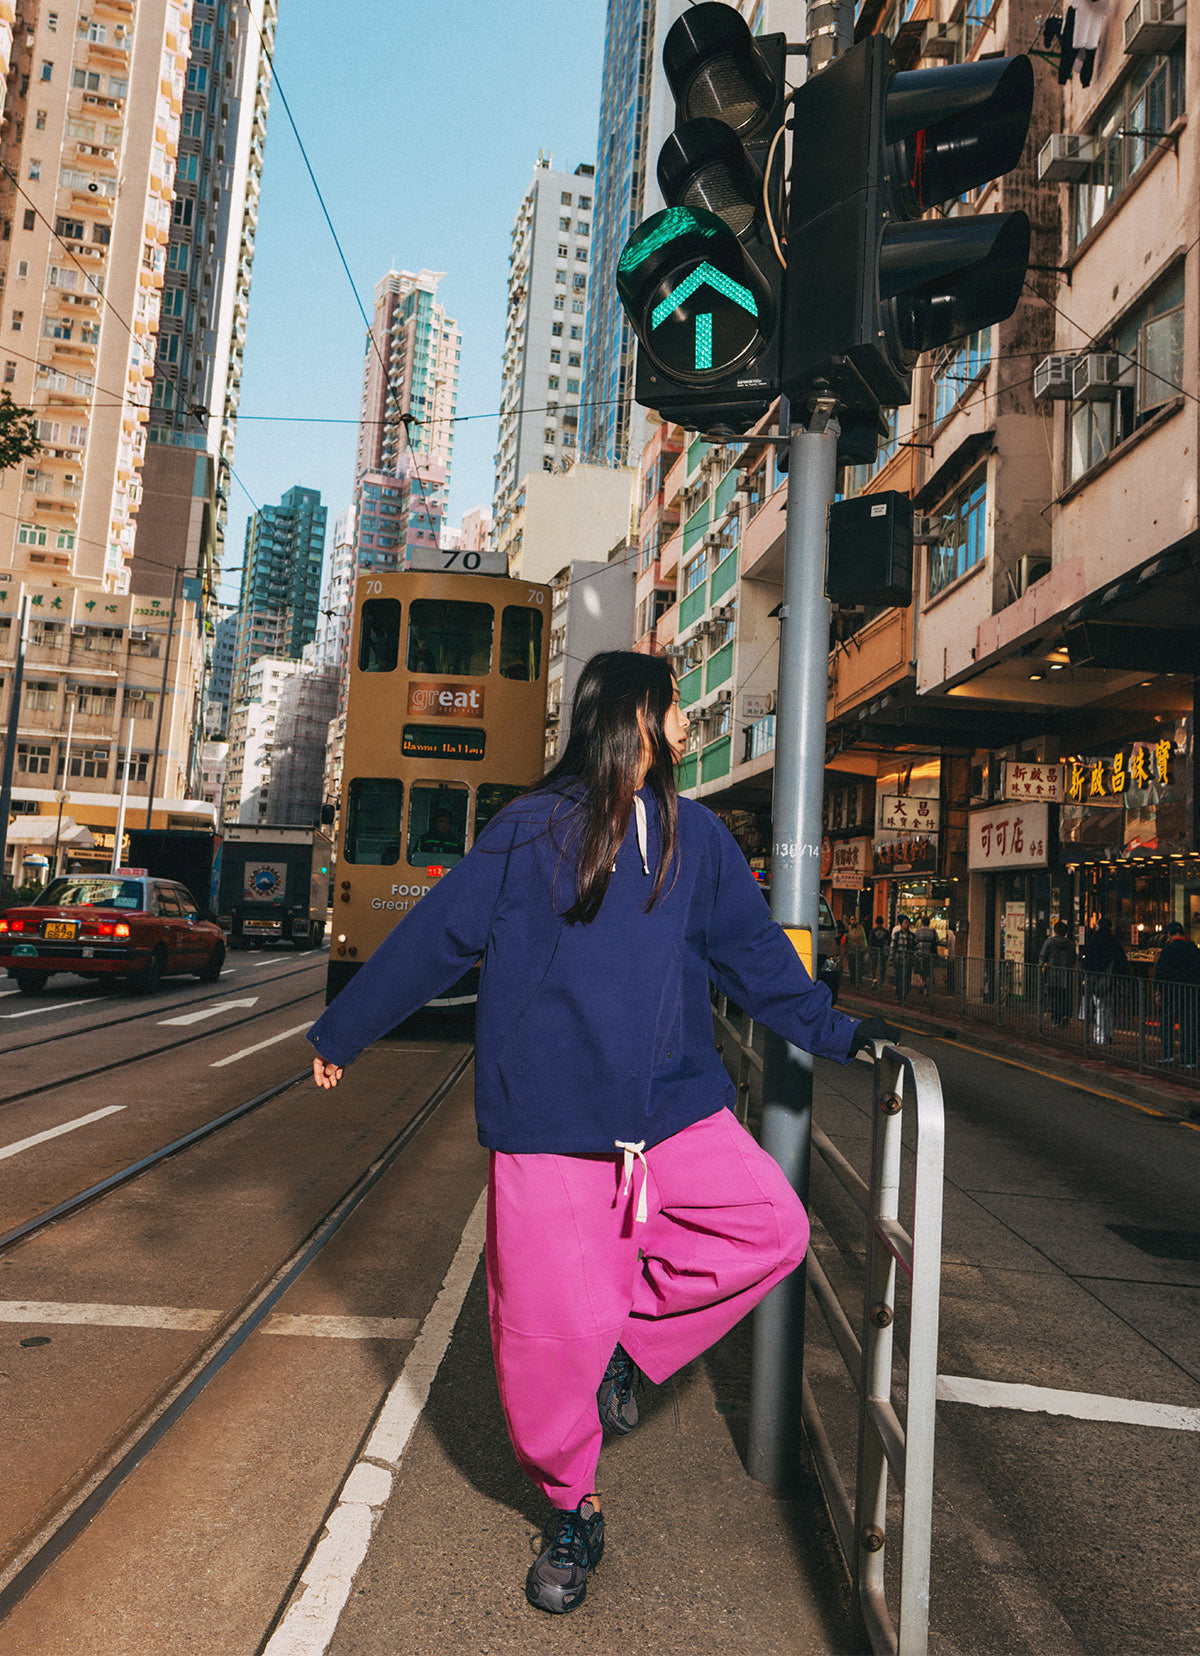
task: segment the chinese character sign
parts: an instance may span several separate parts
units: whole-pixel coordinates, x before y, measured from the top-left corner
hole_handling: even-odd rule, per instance
[[[940,802],[935,798],[920,796],[903,796],[881,795],[876,803],[876,828],[880,830],[925,834],[936,833],[939,826]]]
[[[971,813],[969,820],[968,867],[971,872],[989,872],[1003,869],[1048,866],[1048,843],[1049,812],[1047,803],[1012,803]]]
[[[1006,761],[1004,768],[1004,799],[1009,800],[1029,799],[1060,803],[1065,799],[1066,774],[1068,767],[1063,764],[1020,761]]]

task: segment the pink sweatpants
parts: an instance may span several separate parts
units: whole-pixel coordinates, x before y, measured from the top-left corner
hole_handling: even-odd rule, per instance
[[[623,1179],[623,1156],[491,1153],[486,1257],[492,1342],[502,1406],[518,1462],[556,1507],[570,1509],[594,1490],[602,1436],[595,1395],[617,1342],[653,1382],[660,1383],[719,1339],[803,1259],[810,1228],[802,1205],[779,1166],[725,1109],[645,1151],[646,1170],[635,1164],[631,1183]],[[646,1223],[634,1223],[643,1177],[647,1200]]]

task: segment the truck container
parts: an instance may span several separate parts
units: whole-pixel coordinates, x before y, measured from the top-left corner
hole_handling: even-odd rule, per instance
[[[206,917],[214,914],[217,906],[222,844],[222,835],[213,829],[143,829],[131,828],[126,831],[130,850],[126,861],[154,877],[175,880],[186,887]]]
[[[216,911],[234,949],[272,941],[288,942],[297,948],[318,946],[323,938],[328,911],[333,848],[329,837],[319,829],[261,824],[230,824],[225,828]]]

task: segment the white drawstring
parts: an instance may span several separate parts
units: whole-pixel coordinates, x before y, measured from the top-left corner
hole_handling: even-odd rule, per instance
[[[634,799],[636,834],[644,873],[648,875],[650,871],[648,863],[648,838],[646,806],[640,795],[635,794]]]
[[[647,1203],[646,1186],[648,1175],[648,1167],[644,1153],[645,1141],[631,1142],[617,1140],[614,1146],[623,1152],[623,1181],[621,1195],[626,1198],[631,1192],[635,1159],[641,1162],[643,1171],[642,1180],[634,1221],[637,1225],[647,1222]]]

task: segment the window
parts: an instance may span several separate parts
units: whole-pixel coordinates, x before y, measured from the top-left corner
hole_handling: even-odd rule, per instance
[[[390,778],[351,778],[347,791],[344,855],[349,864],[388,866],[399,861],[402,835],[403,782]]]
[[[84,240],[85,230],[83,221],[58,216],[55,221],[55,234],[64,239]]]
[[[40,159],[30,159],[28,176],[30,180],[37,181],[41,179],[42,163]]]
[[[503,612],[501,625],[500,672],[506,678],[531,682],[535,681],[539,671],[543,625],[543,617],[539,611],[526,607],[506,606]]]
[[[69,775],[76,777],[106,779],[109,771],[109,754],[107,750],[75,750],[71,754],[69,764]],[[60,754],[57,766],[57,772],[60,778],[63,774],[63,755]]]
[[[409,607],[407,670],[438,675],[482,676],[490,672],[494,612],[489,604],[440,600],[414,600]]]
[[[701,585],[705,578],[707,571],[707,553],[702,553],[683,567],[683,582],[685,594],[694,590]]]
[[[1155,56],[1139,59],[1132,75],[1103,106],[1093,134],[1097,141],[1097,154],[1084,181],[1071,187],[1071,246],[1076,247],[1095,227],[1138,172],[1155,155],[1162,151],[1164,136],[1185,111],[1184,50],[1182,46],[1169,56]]]
[[[46,60],[42,61],[40,73],[40,80],[43,82],[48,82],[52,80],[53,68],[53,62]]]
[[[21,259],[17,261],[16,270],[17,279],[27,279],[29,270],[29,261]]]
[[[563,331],[563,324],[560,322],[554,322],[552,325],[552,335],[555,337],[562,337]]]
[[[991,327],[977,331],[935,362],[933,373],[935,407],[934,414],[936,423],[945,418],[978,377],[985,371],[991,360]]]
[[[561,204],[569,207],[572,203],[572,196],[571,192],[562,192],[560,198]]]
[[[23,311],[14,309],[11,315],[11,327],[12,331],[22,331],[23,323]]]
[[[48,744],[44,745],[17,742],[16,767],[18,771],[30,774],[50,774],[50,748]]]
[[[579,300],[573,300],[571,308],[574,314],[583,315],[585,307],[583,301]]]
[[[81,69],[74,69],[72,75],[72,86],[77,89],[82,89],[95,92],[100,91],[101,78],[98,73]]]
[[[401,621],[401,603],[395,599],[366,599],[363,605],[358,657],[358,669],[365,672],[391,672],[398,665]]]
[[[986,468],[977,474],[941,508],[938,543],[931,547],[929,593],[931,598],[981,562],[985,550],[987,479]]]
[[[580,195],[578,202],[579,209],[583,211],[589,211],[591,208],[591,197]]]
[[[570,329],[569,337],[573,340],[582,340],[582,328],[574,325]]]
[[[588,235],[590,232],[590,223],[586,222],[578,222],[576,226],[577,233],[581,235]]]
[[[565,300],[563,296],[559,295],[554,297],[553,308],[557,310],[563,310],[565,307]]]
[[[417,780],[411,785],[410,794],[407,860],[414,867],[449,867],[460,861],[465,852],[465,844],[468,792],[466,784]]]
[[[569,216],[559,218],[559,231],[566,232],[570,230],[571,221]]]
[[[557,256],[564,259],[569,256],[569,247],[566,243],[558,245]]]
[[[52,682],[26,681],[22,696],[22,705],[30,708],[45,711],[53,710],[56,704],[56,685]]]
[[[575,257],[577,261],[586,262],[588,258],[588,250],[583,247],[577,247],[575,251]]]
[[[4,365],[3,384],[10,384],[14,382],[16,373],[16,361],[10,359],[5,361]]]
[[[560,382],[559,376],[548,376],[547,385],[550,390],[558,390]]]

